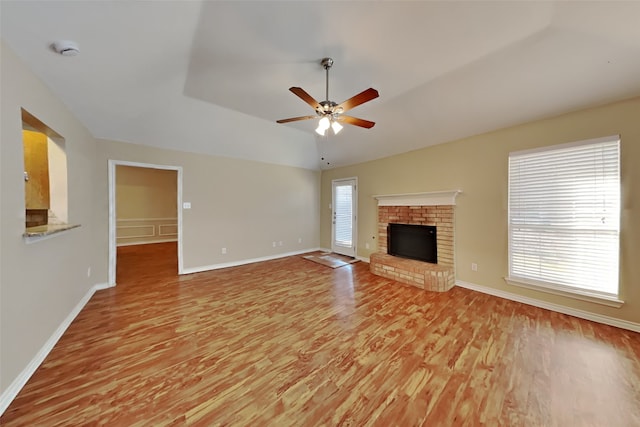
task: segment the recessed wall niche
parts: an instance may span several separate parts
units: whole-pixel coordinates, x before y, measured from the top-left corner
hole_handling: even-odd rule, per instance
[[[41,226],[67,224],[68,218],[67,159],[65,149],[65,139],[60,135],[27,111],[22,109],[22,132],[24,155],[25,228],[27,232]]]

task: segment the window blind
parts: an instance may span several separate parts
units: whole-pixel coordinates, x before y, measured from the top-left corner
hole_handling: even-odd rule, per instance
[[[619,157],[620,140],[617,136],[550,147],[540,150],[532,150],[510,153],[509,160],[509,274],[511,279],[520,279],[553,287],[585,290],[590,292],[618,295],[620,191]]]
[[[336,205],[335,212],[335,242],[344,246],[351,247],[352,243],[353,211],[352,213],[352,193],[353,187],[350,185],[340,185],[335,187],[335,201]]]

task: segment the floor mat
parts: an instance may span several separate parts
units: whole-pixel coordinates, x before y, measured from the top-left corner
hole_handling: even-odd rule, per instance
[[[351,264],[359,261],[354,258],[330,252],[316,252],[311,254],[301,256],[304,257],[303,258],[316,263],[332,268],[336,268]]]

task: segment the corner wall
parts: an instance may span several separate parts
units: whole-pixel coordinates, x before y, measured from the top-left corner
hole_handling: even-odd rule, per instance
[[[359,185],[358,198],[358,256],[367,257],[376,250],[377,223],[375,195],[462,189],[463,193],[456,198],[455,237],[456,280],[561,306],[635,323],[640,322],[640,243],[640,97],[629,100],[513,127],[374,161],[323,171],[321,205],[321,246],[330,248],[331,220],[329,205],[331,201],[331,180],[357,175]],[[621,297],[626,303],[619,309],[507,285],[503,279],[508,273],[507,213],[508,191],[508,152],[606,136],[621,134],[621,166],[622,196],[620,274]],[[477,263],[478,271],[471,271],[471,263]]]
[[[94,284],[106,281],[106,277],[88,276],[88,269],[94,265],[93,219],[92,208],[94,197],[92,185],[96,143],[93,137],[55,96],[3,42],[1,48],[1,111],[0,120],[1,156],[0,160],[1,192],[0,222],[1,226],[0,291],[0,395],[4,395],[8,388],[22,373],[58,328],[92,289]],[[27,244],[22,236],[25,230],[25,209],[21,106],[65,138],[68,184],[68,222],[82,226],[47,239]]]

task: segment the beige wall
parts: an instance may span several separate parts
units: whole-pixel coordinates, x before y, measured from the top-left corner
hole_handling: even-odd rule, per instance
[[[186,153],[112,141],[95,140],[34,74],[3,43],[1,51],[1,190],[0,375],[0,396],[21,375],[58,328],[96,284],[105,284],[108,279],[108,159],[181,167],[183,171],[183,199],[192,203],[192,209],[184,211],[183,239],[184,268],[199,269],[217,265],[279,255],[319,247],[319,210],[320,172],[250,161]],[[81,227],[40,242],[26,244],[22,236],[25,221],[21,106],[65,138],[68,173],[68,222],[81,224]],[[221,247],[227,247],[227,255],[221,254]],[[272,241],[283,243],[274,248]],[[91,277],[86,276],[89,267],[92,272]]]
[[[163,241],[177,240],[177,170],[171,170],[117,165],[116,170],[116,203],[117,241],[118,245],[149,243]]]
[[[116,207],[118,219],[145,218],[177,218],[177,172],[173,170],[158,169],[117,165],[116,170]]]
[[[92,136],[14,54],[6,45],[1,44],[1,98],[0,127],[1,149],[1,193],[0,221],[1,225],[0,292],[0,391],[4,391],[24,369],[96,281],[106,281],[106,277],[87,277],[87,271],[94,263],[93,214],[94,192],[92,186],[96,143]],[[25,213],[21,106],[65,138],[68,180],[68,221],[82,226],[44,241],[27,244],[23,239]]]
[[[331,229],[329,204],[331,200],[331,179],[357,176],[359,185],[358,198],[358,255],[366,257],[374,250],[377,232],[376,204],[371,195],[460,189],[464,192],[458,196],[456,210],[455,252],[458,280],[505,291],[544,301],[640,324],[640,185],[640,97],[627,101],[526,124],[383,159],[326,171],[322,173],[321,246],[330,247]],[[622,298],[627,303],[618,309],[507,285],[503,280],[508,270],[507,221],[508,155],[510,151],[606,136],[620,134],[622,139],[621,174],[622,186],[621,249],[620,281]],[[471,271],[471,262],[478,264],[478,272]],[[364,249],[366,242],[370,244],[370,250]]]
[[[98,175],[96,193],[105,197],[100,197],[103,205],[98,207],[96,222],[102,227],[99,239],[104,263],[99,271],[106,272],[107,251],[106,240],[108,231],[107,222],[107,168],[109,159],[169,166],[180,166],[183,170],[183,201],[191,203],[192,208],[183,212],[183,265],[186,270],[202,269],[211,266],[265,257],[319,247],[319,208],[320,174],[316,171],[243,160],[181,152],[113,141],[99,140],[96,172]],[[275,249],[271,244],[274,240],[279,244]],[[227,249],[227,254],[220,253],[223,247]]]
[[[369,241],[375,247],[376,207],[371,195],[462,188],[456,213],[456,258],[458,279],[640,323],[640,210],[640,124],[640,98],[508,129],[381,160],[323,172],[321,185],[319,172],[256,162],[192,154],[112,141],[95,140],[39,79],[3,43],[1,47],[0,176],[0,251],[0,392],[4,392],[29,364],[58,327],[94,285],[107,282],[108,252],[108,159],[183,167],[183,200],[191,202],[193,209],[183,211],[184,268],[192,269],[281,254],[321,246],[330,247],[330,210],[331,178],[359,176],[359,248]],[[509,287],[501,279],[507,272],[506,207],[508,151],[614,134],[622,134],[622,167],[623,195],[621,271],[622,297],[627,302],[620,310]],[[68,174],[68,221],[83,226],[41,242],[26,244],[22,236],[25,221],[21,106],[65,138]],[[479,272],[468,269],[471,261],[479,264]],[[220,247],[226,247],[229,253],[221,255]],[[272,241],[284,243],[273,249]],[[360,248],[361,257],[370,254]]]

